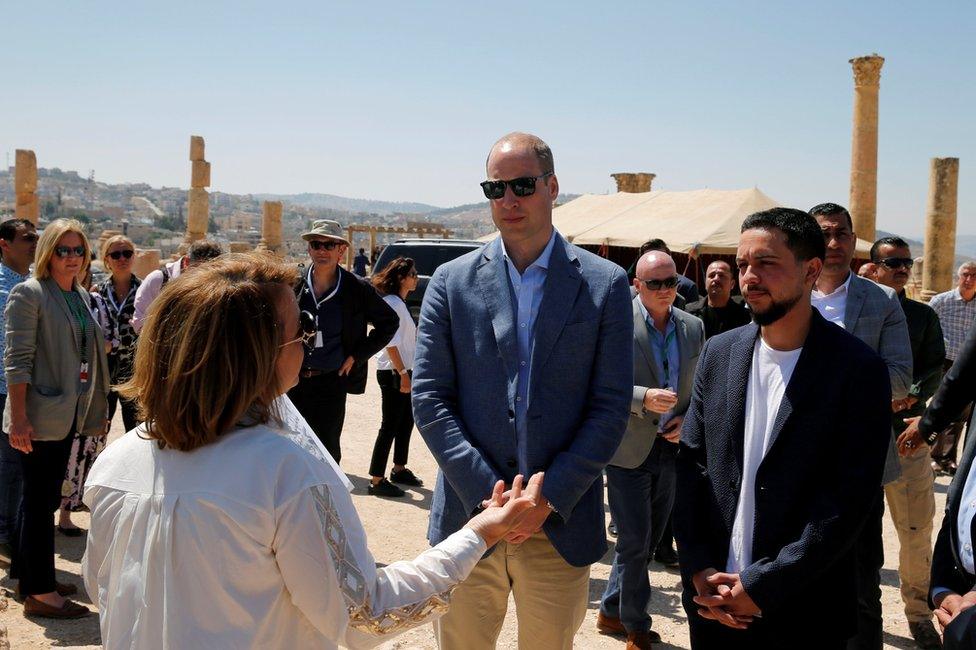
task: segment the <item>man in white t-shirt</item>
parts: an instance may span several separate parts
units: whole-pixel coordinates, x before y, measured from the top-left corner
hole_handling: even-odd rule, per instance
[[[677,462],[678,485],[675,521],[684,591],[682,599],[689,617],[692,648],[842,648],[857,629],[857,588],[853,545],[880,484],[890,432],[890,386],[884,361],[859,339],[831,324],[811,306],[811,291],[823,267],[825,245],[815,219],[802,211],[777,207],[746,218],[736,255],[742,292],[752,311],[754,324],[709,338],[700,356],[691,403],[684,420]]]

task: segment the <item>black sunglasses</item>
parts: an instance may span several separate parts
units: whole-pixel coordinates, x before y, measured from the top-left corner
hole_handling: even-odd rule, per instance
[[[911,258],[888,257],[880,260],[880,264],[881,264],[890,269],[898,269],[904,267],[907,269],[911,269],[914,264],[914,260]]]
[[[279,347],[286,347],[300,340],[306,349],[310,351],[314,349],[314,343],[317,332],[315,318],[310,312],[304,311],[299,312],[299,321],[301,334],[296,338],[281,344]]]
[[[332,241],[310,240],[308,243],[310,247],[314,250],[319,250],[323,249],[329,251],[330,251],[341,245],[341,242]]]
[[[549,176],[553,175],[553,172],[548,172],[541,175],[532,177],[522,177],[509,180],[486,180],[480,184],[487,199],[495,200],[503,197],[505,193],[506,187],[511,187],[513,194],[519,197],[525,197],[534,194],[536,189],[536,182]]]
[[[678,276],[673,276],[663,279],[647,280],[637,279],[643,283],[648,290],[655,291],[665,289],[672,289],[676,287],[678,283]]]
[[[77,257],[84,257],[86,250],[84,246],[69,247],[67,246],[58,246],[53,250],[57,257],[64,258],[73,255]]]
[[[122,258],[128,259],[132,258],[134,252],[131,250],[125,249],[127,250],[119,250],[108,253],[107,256],[114,260],[118,260]]]

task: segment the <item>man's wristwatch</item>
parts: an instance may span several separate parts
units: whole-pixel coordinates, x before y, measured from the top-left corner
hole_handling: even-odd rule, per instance
[[[402,369],[398,370],[397,369],[398,374],[402,376],[407,375],[409,371],[405,368]]]

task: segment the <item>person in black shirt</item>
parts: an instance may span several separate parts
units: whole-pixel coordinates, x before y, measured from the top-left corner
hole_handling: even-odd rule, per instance
[[[301,235],[307,242],[311,263],[296,291],[300,308],[314,318],[316,329],[314,348],[306,351],[298,385],[288,392],[288,396],[336,461],[340,462],[341,452],[339,442],[344,420],[346,395],[365,393],[368,360],[387,345],[397,330],[399,322],[397,314],[377,293],[370,283],[339,266],[349,244],[339,223],[329,220],[315,220],[310,231]],[[374,328],[367,334],[367,324]]]
[[[751,319],[749,312],[742,304],[733,300],[730,296],[735,283],[730,264],[722,260],[716,260],[706,268],[706,297],[687,305],[686,311],[700,318],[704,322],[706,339],[718,334],[749,323]]]

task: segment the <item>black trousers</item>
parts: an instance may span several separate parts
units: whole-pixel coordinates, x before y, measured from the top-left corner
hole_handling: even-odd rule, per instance
[[[883,645],[883,626],[880,581],[880,571],[884,562],[883,532],[884,492],[879,488],[876,501],[869,512],[855,544],[858,597],[858,632],[847,643],[848,650],[881,650]]]
[[[939,433],[930,453],[932,459],[943,466],[957,461],[958,446],[963,430],[966,426],[972,413],[973,403],[970,403],[948,427]],[[944,363],[944,371],[948,372],[954,362],[946,359]]]
[[[377,370],[376,377],[381,389],[382,403],[382,421],[374,447],[369,470],[370,476],[384,477],[391,446],[393,446],[393,464],[406,466],[410,439],[414,425],[411,406],[411,394],[400,392],[400,376],[395,370]]]
[[[68,458],[74,435],[70,433],[61,441],[32,441],[32,453],[22,454],[23,486],[22,517],[19,540],[10,576],[18,578],[20,591],[23,596],[55,592],[54,531],[53,514],[59,507]]]
[[[134,401],[122,398],[119,395],[116,391],[113,390],[108,393],[108,418],[110,422],[113,418],[118,406],[121,405],[122,416],[125,429],[127,432],[133,429],[140,423],[137,414],[137,407]]]
[[[692,650],[843,650],[846,644],[842,639],[818,638],[811,638],[805,633],[810,630],[791,629],[787,634],[781,629],[771,629],[763,620],[757,619],[745,630],[734,630],[719,623],[702,618],[695,609],[689,611],[686,603],[689,619],[690,643]]]
[[[337,370],[312,377],[302,377],[297,385],[288,392],[288,396],[336,462],[341,460],[340,439],[345,416],[346,390],[344,378],[338,376]]]

